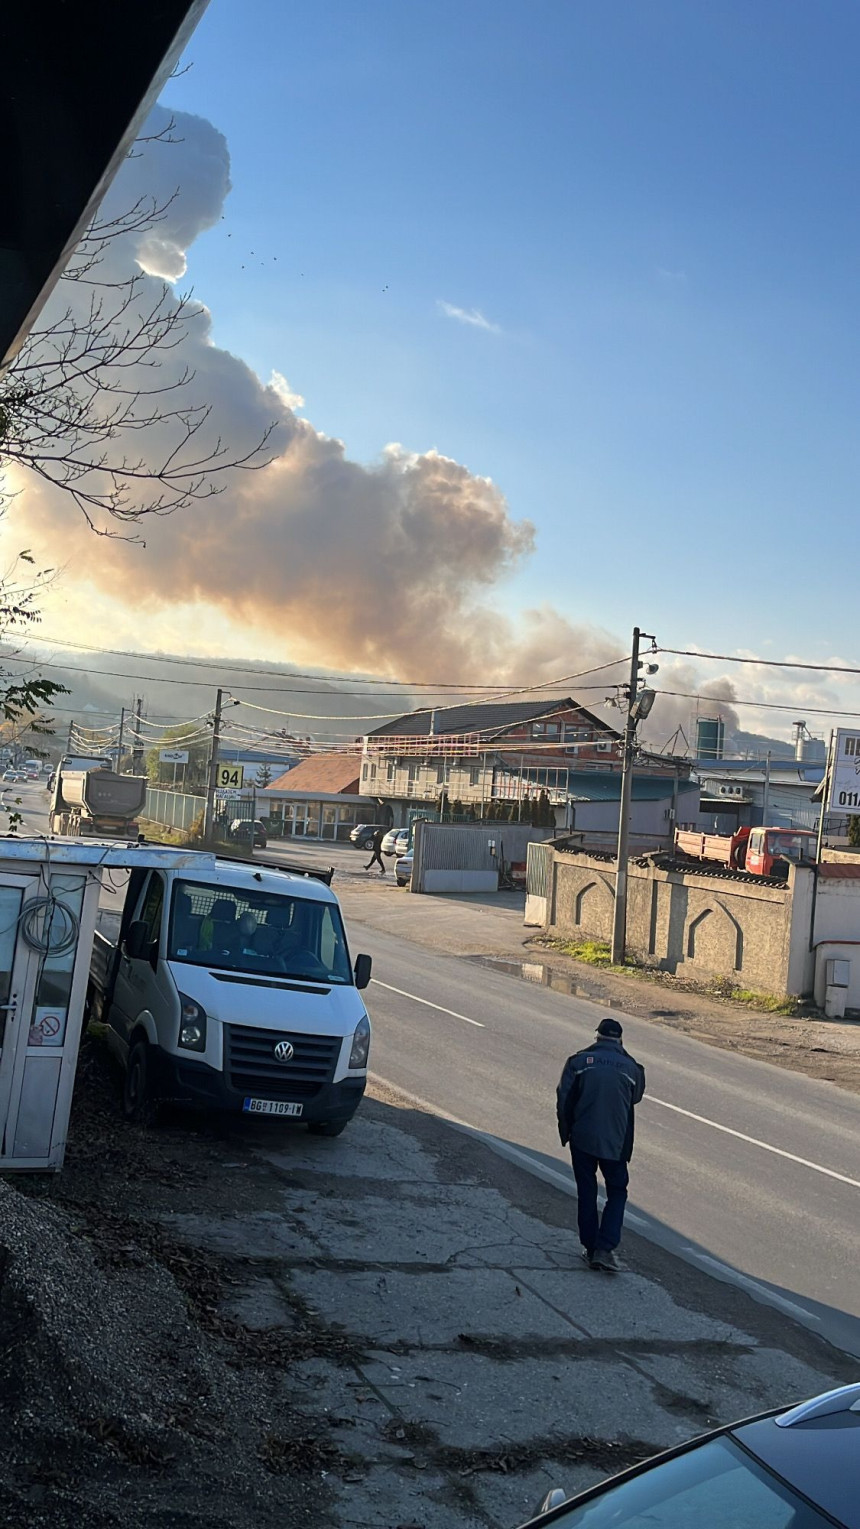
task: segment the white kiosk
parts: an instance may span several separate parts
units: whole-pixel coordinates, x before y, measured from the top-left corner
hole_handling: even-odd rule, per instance
[[[178,868],[215,862],[211,855],[142,844],[54,839],[27,839],[9,836],[0,839],[0,1170],[58,1171],[63,1162],[103,872],[107,869],[127,870],[135,866]]]

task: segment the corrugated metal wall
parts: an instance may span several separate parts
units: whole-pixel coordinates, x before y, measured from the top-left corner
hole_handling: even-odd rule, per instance
[[[416,823],[412,888],[417,891],[475,891],[495,888],[500,865],[525,864],[529,844],[552,836],[554,830],[534,828],[526,825],[496,823],[490,822],[477,825],[450,825],[423,821]]]
[[[553,852],[550,844],[530,842],[527,847],[526,894],[543,898],[548,897]]]

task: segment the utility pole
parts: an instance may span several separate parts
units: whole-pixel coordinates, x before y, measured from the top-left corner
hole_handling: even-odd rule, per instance
[[[635,627],[633,633],[630,676],[627,699],[627,714],[623,741],[619,823],[617,848],[615,896],[611,952],[612,965],[623,965],[625,957],[627,905],[629,817],[632,788],[632,770],[635,735],[634,707],[638,689],[640,628]]]
[[[217,691],[215,708],[213,718],[213,728],[212,749],[210,757],[204,820],[204,840],[208,842],[213,835],[215,802],[222,708],[223,693],[221,687]]]
[[[816,844],[816,865],[820,865],[822,851],[825,821],[830,791],[831,771],[833,767],[833,760],[835,731],[831,730],[827,753]],[[815,888],[817,891],[817,870]]]
[[[625,958],[626,942],[628,874],[629,821],[637,724],[649,714],[655,692],[648,688],[639,689],[640,639],[644,637],[655,640],[636,627],[633,631],[630,678],[627,694],[627,715],[623,741],[621,784],[614,911],[610,961],[615,965],[623,965]],[[648,674],[656,672],[656,665],[648,665]]]
[[[143,698],[139,697],[136,702],[135,709],[134,733],[135,739],[132,756],[132,772],[137,775],[141,772],[143,761],[142,736],[142,716]]]
[[[124,740],[124,730],[126,711],[124,705],[121,709],[121,714],[119,728],[117,762],[117,773],[122,773],[123,744]]]
[[[766,751],[764,774],[763,794],[762,801],[762,825],[766,827],[769,821],[770,801],[770,783],[771,761],[771,750]]]

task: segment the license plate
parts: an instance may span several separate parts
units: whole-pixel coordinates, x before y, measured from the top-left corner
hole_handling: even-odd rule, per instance
[[[300,1103],[294,1103],[253,1098],[245,1098],[243,1105],[243,1112],[257,1113],[271,1115],[296,1117],[301,1116],[304,1106]]]

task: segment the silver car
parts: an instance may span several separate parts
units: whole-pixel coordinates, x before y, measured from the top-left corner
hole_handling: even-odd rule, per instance
[[[413,853],[409,851],[397,859],[394,870],[396,882],[398,886],[407,886],[411,880],[413,865]]]

